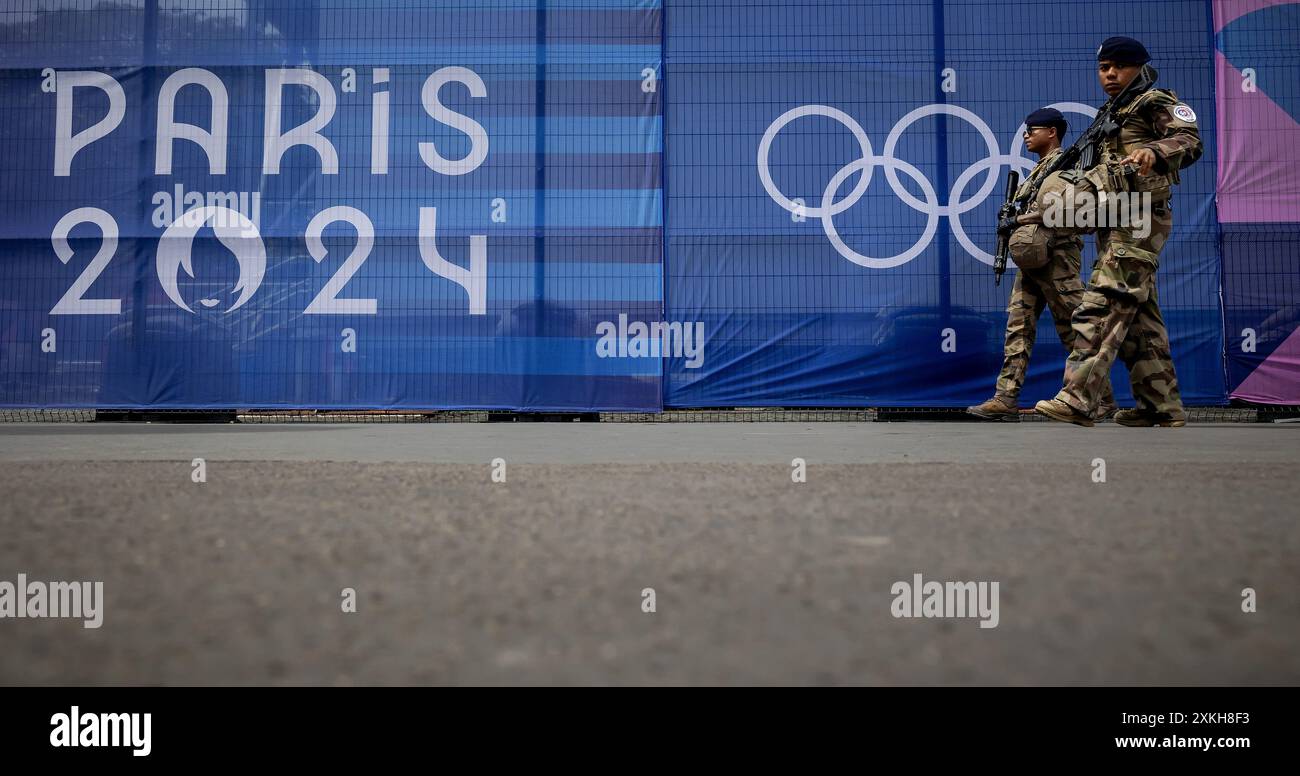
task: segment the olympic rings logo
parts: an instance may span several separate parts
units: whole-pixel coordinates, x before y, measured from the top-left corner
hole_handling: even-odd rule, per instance
[[[789,110],[773,121],[764,134],[758,148],[757,162],[760,179],[768,195],[780,206],[791,213],[820,219],[826,235],[839,254],[850,261],[868,268],[884,269],[904,265],[929,247],[936,233],[940,217],[947,217],[954,236],[969,255],[991,266],[995,257],[973,243],[965,232],[960,216],[983,203],[997,186],[1000,169],[1006,164],[1026,174],[1036,163],[1022,156],[1024,123],[1017,131],[1009,153],[1003,154],[989,126],[975,113],[956,105],[932,104],[915,109],[901,118],[890,131],[881,154],[877,155],[862,126],[844,111],[825,105],[806,105]],[[819,207],[807,207],[788,198],[774,185],[769,167],[771,145],[780,131],[792,121],[807,116],[821,116],[837,120],[852,133],[861,150],[861,157],[837,171],[825,187]],[[881,167],[894,194],[911,208],[926,215],[927,219],[922,235],[911,248],[894,256],[879,258],[865,255],[848,246],[838,233],[833,218],[858,203],[870,184],[877,166]],[[941,204],[933,185],[915,166],[896,157],[894,153],[903,132],[919,119],[941,113],[964,120],[975,128],[987,146],[990,155],[966,168],[953,183],[945,204]],[[1062,111],[1082,114],[1092,120],[1097,110],[1085,104],[1064,102],[1049,106]],[[910,178],[921,190],[924,200],[919,199],[900,184],[899,171]],[[858,181],[848,195],[836,202],[835,196],[846,180],[858,173]],[[974,194],[962,199],[967,187],[982,171],[987,176]]]

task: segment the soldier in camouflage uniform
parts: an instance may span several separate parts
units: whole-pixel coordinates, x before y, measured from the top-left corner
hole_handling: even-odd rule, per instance
[[[1037,403],[1036,411],[1054,420],[1092,426],[1091,416],[1102,396],[1111,366],[1118,355],[1128,369],[1137,408],[1116,413],[1115,422],[1129,426],[1183,426],[1185,419],[1166,328],[1158,304],[1155,282],[1158,256],[1172,230],[1171,189],[1179,180],[1179,170],[1196,161],[1203,152],[1194,112],[1171,91],[1150,87],[1115,112],[1120,131],[1105,140],[1101,164],[1085,173],[1080,185],[1090,185],[1100,194],[1133,191],[1150,195],[1150,209],[1144,229],[1129,225],[1097,225],[1098,258],[1081,304],[1074,312],[1075,349],[1067,359],[1063,387],[1054,399]],[[1112,99],[1121,94],[1150,58],[1142,44],[1130,38],[1109,38],[1098,51],[1098,72],[1103,88]],[[1127,165],[1137,169],[1134,175],[1123,174]]]
[[[981,404],[967,408],[967,413],[985,420],[1019,421],[1018,399],[1026,378],[1026,372],[1035,341],[1037,322],[1045,307],[1050,311],[1058,335],[1068,354],[1075,344],[1070,316],[1082,300],[1084,289],[1080,276],[1082,240],[1074,232],[1054,231],[1039,238],[1044,243],[1046,263],[1040,266],[1020,266],[1008,303],[1003,365],[998,377],[994,396]],[[1013,196],[1016,202],[1026,202],[1032,194],[1040,195],[1014,223],[999,227],[1002,233],[1032,229],[1044,229],[1040,203],[1045,193],[1059,193],[1059,188],[1045,183],[1047,169],[1062,153],[1061,145],[1067,126],[1064,116],[1055,108],[1042,108],[1026,117],[1024,135],[1027,150],[1038,155],[1040,160]],[[1108,380],[1094,418],[1106,417],[1116,409]],[[1019,265],[1022,257],[1014,255]]]

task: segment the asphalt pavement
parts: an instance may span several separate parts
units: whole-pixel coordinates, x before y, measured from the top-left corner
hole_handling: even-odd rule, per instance
[[[80,619],[0,618],[0,684],[1295,684],[1300,682],[1300,427],[1281,424],[1194,424],[1182,429],[1075,428],[1055,424],[833,423],[274,424],[228,425],[0,423],[0,580],[102,581],[102,626],[85,629]],[[925,582],[997,584],[996,621],[939,601],[931,616],[901,616],[900,584],[915,585],[918,615]]]

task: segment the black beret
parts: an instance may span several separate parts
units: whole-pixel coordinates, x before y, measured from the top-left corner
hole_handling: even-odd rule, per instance
[[[1121,36],[1114,36],[1105,40],[1098,49],[1097,56],[1098,61],[1108,60],[1119,63],[1139,65],[1148,63],[1152,59],[1142,43],[1132,38]]]
[[[1032,112],[1025,118],[1025,127],[1044,126],[1053,126],[1060,125],[1068,128],[1068,124],[1060,111],[1054,108],[1041,108]],[[1062,130],[1061,134],[1065,134]]]

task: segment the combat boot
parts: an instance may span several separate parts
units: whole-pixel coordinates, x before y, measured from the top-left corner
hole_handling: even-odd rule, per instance
[[[1034,408],[1036,412],[1053,420],[1071,423],[1085,427],[1092,427],[1095,422],[1087,415],[1077,411],[1069,405],[1057,399],[1038,401]]]
[[[1020,416],[1018,407],[1014,401],[1009,401],[1000,396],[996,396],[980,404],[966,408],[967,413],[984,420],[997,421],[1019,422]]]
[[[1121,410],[1113,417],[1118,424],[1129,427],[1183,427],[1186,423],[1186,414],[1182,409],[1169,413],[1155,412],[1138,408]]]

